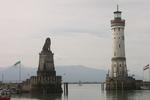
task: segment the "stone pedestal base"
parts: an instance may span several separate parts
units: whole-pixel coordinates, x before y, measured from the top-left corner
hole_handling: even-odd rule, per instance
[[[62,93],[63,92],[61,86],[61,84],[48,84],[46,85],[38,84],[36,85],[32,85],[31,88],[30,92],[33,94],[43,94],[56,93]]]
[[[109,77],[106,81],[106,90],[135,90],[140,89],[140,86],[136,84],[136,80],[135,79],[131,77],[128,77],[124,79],[110,78]]]
[[[62,93],[61,80],[62,80],[61,76],[32,76],[31,78],[26,80],[26,81],[23,82],[22,87],[22,91],[26,92],[30,92],[34,94],[39,94],[43,93],[41,94],[57,93]]]

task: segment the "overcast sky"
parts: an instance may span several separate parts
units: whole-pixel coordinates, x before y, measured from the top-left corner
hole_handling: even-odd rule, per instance
[[[103,69],[109,69],[111,64],[112,50],[112,36],[110,24],[110,20],[113,19],[113,13],[116,9],[116,5],[119,4],[119,8],[122,12],[122,18],[126,20],[125,36],[126,40],[126,51],[127,63],[129,71],[134,72],[141,72],[144,65],[150,63],[150,38],[150,10],[150,1],[148,0],[0,0],[0,63],[0,67],[12,66],[16,61],[21,60],[23,65],[27,66],[36,67],[38,66],[39,52],[40,52],[45,41],[46,37],[50,37],[52,42],[52,50],[54,54],[55,65],[83,65],[89,67]]]

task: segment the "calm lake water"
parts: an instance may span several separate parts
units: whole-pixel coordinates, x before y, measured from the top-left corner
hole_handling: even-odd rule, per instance
[[[63,94],[60,95],[56,94],[49,95],[43,96],[37,95],[39,96],[35,96],[28,94],[16,95],[12,96],[12,99],[10,100],[150,100],[150,90],[143,90],[127,91],[111,91],[107,92],[103,90],[101,90],[101,88],[100,84],[85,84],[81,86],[77,85],[79,84],[70,85],[69,83],[69,91],[68,96]]]

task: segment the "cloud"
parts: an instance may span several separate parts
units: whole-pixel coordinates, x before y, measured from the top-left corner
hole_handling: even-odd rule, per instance
[[[1,54],[0,60],[1,66],[9,65],[19,59],[22,59],[24,63],[30,66],[37,66],[38,62],[38,55],[44,42],[46,37],[51,36],[53,43],[53,50],[55,53],[55,64],[81,64],[89,66],[95,66],[98,68],[100,67],[105,69],[104,66],[110,67],[111,61],[111,33],[110,20],[113,19],[113,13],[116,9],[116,4],[119,4],[120,8],[119,8],[122,12],[122,18],[126,20],[126,25],[125,29],[127,58],[129,69],[135,69],[131,66],[136,66],[143,65],[148,62],[149,58],[149,53],[150,49],[148,46],[150,42],[149,38],[150,36],[149,31],[149,24],[150,12],[148,12],[149,6],[149,0],[10,0],[0,0],[0,34],[1,32],[0,41],[1,49],[0,56]]]

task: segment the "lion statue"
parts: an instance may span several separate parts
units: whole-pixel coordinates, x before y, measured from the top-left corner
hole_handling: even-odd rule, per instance
[[[47,38],[44,45],[42,49],[42,51],[50,51],[50,48],[51,42],[50,38]]]

